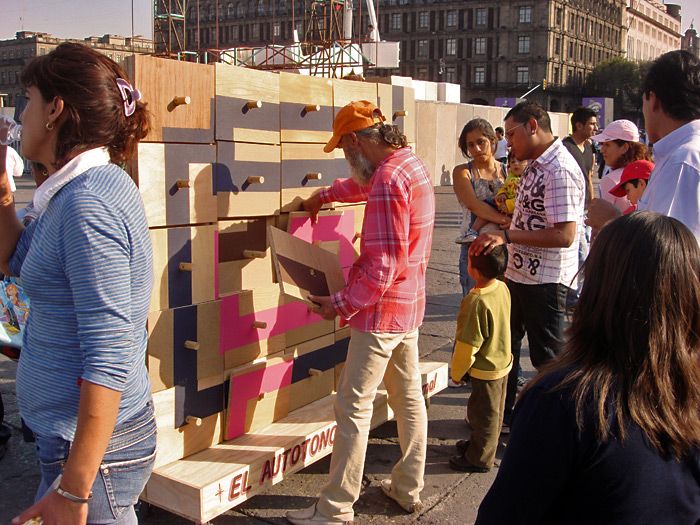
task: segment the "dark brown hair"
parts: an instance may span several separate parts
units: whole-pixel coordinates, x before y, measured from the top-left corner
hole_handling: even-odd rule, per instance
[[[137,143],[147,135],[149,127],[149,120],[145,104],[139,101],[132,116],[126,117],[122,98],[116,82],[117,78],[129,79],[120,65],[89,47],[73,43],[63,43],[47,55],[35,57],[22,72],[20,80],[23,89],[34,85],[47,103],[57,97],[64,101],[65,119],[57,130],[56,157],[56,168],[60,168],[73,157],[87,150],[98,147],[108,147],[112,163],[119,163],[127,160],[134,154]]]
[[[504,119],[512,118],[514,122],[521,124],[527,123],[531,119],[535,119],[540,127],[547,133],[551,133],[551,121],[548,113],[543,107],[538,104],[525,101],[519,103],[511,109],[509,110]]]
[[[700,444],[700,305],[700,250],[693,234],[678,220],[650,211],[638,211],[612,221],[601,230],[584,265],[585,280],[567,335],[566,349],[558,358],[546,365],[533,383],[553,370],[564,368],[570,370],[555,390],[563,387],[572,388],[578,426],[583,430],[586,411],[593,414],[593,424],[600,441],[605,442],[613,433],[624,443],[627,426],[633,421],[661,453],[681,457]]]
[[[482,118],[475,118],[466,123],[461,132],[458,139],[458,146],[465,158],[471,158],[467,145],[467,134],[473,131],[479,131],[488,138],[492,146],[492,154],[494,154],[496,150],[498,140],[492,125],[486,120]]]
[[[644,160],[653,161],[650,149],[644,144],[640,142],[620,140],[621,139],[614,139],[613,142],[617,143],[619,147],[627,143],[629,146],[628,150],[621,156],[616,167],[617,168],[624,167],[633,162],[639,160]]]
[[[487,279],[494,279],[502,276],[506,269],[508,257],[508,252],[504,244],[495,247],[488,253],[483,252],[479,255],[469,254],[469,261],[472,267],[479,271],[480,274]]]

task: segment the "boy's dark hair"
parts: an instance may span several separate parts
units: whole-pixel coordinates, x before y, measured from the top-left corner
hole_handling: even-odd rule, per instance
[[[511,118],[516,122],[520,124],[525,123],[534,118],[540,127],[546,132],[551,133],[551,120],[546,110],[538,104],[525,101],[518,104],[507,113],[504,120]]]
[[[500,133],[502,135],[504,135],[504,128],[500,126],[499,126],[495,128],[495,132]]]
[[[640,180],[644,180],[642,179],[633,179],[625,181],[625,184],[629,183],[633,185],[636,188],[638,188],[639,182]]]
[[[506,269],[508,257],[508,253],[505,245],[500,245],[493,248],[488,254],[484,253],[477,255],[469,254],[471,266],[487,279],[494,279],[502,275]]]
[[[574,110],[571,116],[571,123],[573,133],[577,130],[576,124],[579,123],[585,125],[589,119],[593,117],[597,117],[597,113],[592,109],[584,106],[580,106]]]
[[[643,94],[648,97],[650,92],[654,92],[661,105],[663,112],[669,117],[675,120],[686,122],[700,118],[700,59],[688,52],[679,50],[665,53],[652,62],[643,83]]]

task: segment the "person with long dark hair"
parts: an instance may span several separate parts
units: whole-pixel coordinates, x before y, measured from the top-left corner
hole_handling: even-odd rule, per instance
[[[680,221],[651,211],[639,211],[614,220],[602,229],[584,265],[585,281],[568,333],[564,353],[543,367],[538,376],[524,389],[514,411],[510,438],[497,478],[481,504],[476,524],[510,523],[625,524],[696,524],[700,518],[700,387],[700,250],[692,233]]]
[[[0,271],[21,277],[25,291],[32,301],[16,381],[20,415],[35,438],[42,479],[33,505],[12,521],[18,524],[39,516],[46,523],[136,523],[134,506],[153,468],[156,446],[156,427],[145,360],[147,340],[146,323],[153,283],[152,252],[143,204],[136,185],[118,165],[133,155],[138,141],[147,135],[149,123],[146,109],[121,66],[84,45],[65,43],[46,55],[34,58],[23,71],[20,80],[29,101],[22,114],[22,151],[25,158],[42,164],[47,169],[47,178],[36,191],[33,201],[38,218],[25,227],[17,218],[4,167],[5,152],[0,150]]]

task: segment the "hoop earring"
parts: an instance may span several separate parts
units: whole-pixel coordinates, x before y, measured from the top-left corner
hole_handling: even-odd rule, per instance
[[[50,131],[54,129],[54,125],[47,122],[45,126],[48,131]]]

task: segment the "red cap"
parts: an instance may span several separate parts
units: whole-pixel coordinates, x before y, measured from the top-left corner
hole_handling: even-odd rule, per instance
[[[351,102],[338,111],[334,121],[333,132],[333,136],[324,147],[324,152],[329,153],[339,146],[339,142],[343,135],[352,132],[368,128],[375,124],[386,120],[381,111],[374,103],[364,100]]]
[[[643,179],[648,180],[654,167],[654,163],[647,160],[637,160],[627,165],[622,172],[620,183],[610,190],[609,193],[616,197],[626,197],[626,192],[624,188],[624,184],[632,180]]]

